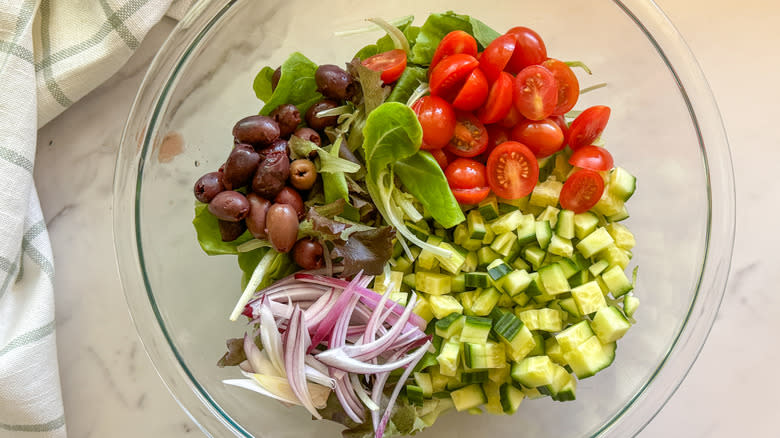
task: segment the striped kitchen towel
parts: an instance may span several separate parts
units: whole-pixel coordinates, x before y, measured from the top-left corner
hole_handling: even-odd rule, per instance
[[[194,0],[0,0],[0,437],[66,437],[66,431],[56,352],[54,310],[54,263],[48,235],[33,181],[37,128],[42,126],[113,74],[125,63],[147,33],[167,12],[179,19]]]

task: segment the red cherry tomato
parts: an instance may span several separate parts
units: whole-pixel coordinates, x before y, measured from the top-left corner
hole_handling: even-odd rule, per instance
[[[487,79],[480,68],[475,68],[470,74],[453,101],[452,106],[458,109],[466,111],[472,111],[478,108],[484,103],[489,91]]]
[[[503,71],[512,56],[515,49],[516,41],[516,36],[507,34],[497,38],[490,43],[484,51],[479,61],[480,67],[483,71],[489,82],[492,82],[499,78],[499,74]]]
[[[441,149],[435,149],[429,151],[436,161],[442,170],[446,169],[448,165],[448,159],[446,153]]]
[[[448,145],[444,148],[451,153],[463,157],[473,157],[479,155],[487,148],[488,136],[486,128],[473,114],[466,112],[456,112],[456,117],[457,121],[454,134]]]
[[[426,150],[439,149],[448,144],[454,133],[456,122],[456,116],[454,111],[450,104],[440,97],[432,96],[424,96],[415,102],[412,107],[416,114],[423,130],[423,141],[422,148]]]
[[[429,69],[431,70],[443,59],[448,56],[461,53],[473,56],[477,56],[477,41],[469,34],[461,30],[457,30],[449,33],[443,38],[437,47],[432,59]]]
[[[450,189],[458,203],[463,204],[477,204],[481,202],[486,199],[490,192],[490,187],[481,187],[483,188],[463,189]]]
[[[579,83],[577,77],[568,65],[561,61],[550,58],[543,62],[542,65],[552,72],[558,84],[558,98],[556,107],[552,114],[556,115],[562,115],[570,111],[575,105],[579,96]]]
[[[466,80],[479,63],[473,56],[465,54],[455,54],[445,58],[437,64],[435,68],[431,70],[430,87],[432,95],[440,96],[451,102],[460,90]]]
[[[602,195],[604,190],[604,182],[600,174],[591,170],[581,169],[572,174],[565,182],[560,194],[560,203],[563,208],[574,211],[576,213],[582,213],[590,209],[598,202]]]
[[[477,115],[480,121],[485,124],[497,123],[506,117],[513,106],[513,91],[514,79],[510,74],[503,72],[499,72],[499,76],[492,84],[484,106],[478,110]]]
[[[519,112],[525,117],[531,120],[541,120],[550,116],[555,109],[557,104],[558,96],[557,83],[552,73],[544,67],[536,65],[532,65],[523,69],[516,77],[515,82],[514,103]]]
[[[587,145],[580,147],[574,151],[569,159],[569,163],[573,166],[594,171],[606,171],[612,169],[614,166],[614,161],[612,156],[606,149],[592,145]]]
[[[448,165],[444,172],[446,178],[450,187],[454,189],[469,189],[487,187],[486,170],[484,165],[474,160],[466,158],[458,158]]]
[[[568,125],[563,115],[554,115],[550,117],[550,119],[556,122],[561,129],[564,135],[564,145],[566,144],[566,140],[568,131]]]
[[[570,125],[567,138],[568,145],[574,150],[582,146],[590,144],[600,136],[607,124],[611,111],[609,107],[605,106],[593,106],[583,111]]]
[[[486,125],[486,127],[488,134],[488,144],[486,150],[474,159],[481,162],[486,162],[491,152],[500,144],[510,140],[510,130],[498,124]]]
[[[362,65],[372,70],[382,72],[381,78],[384,83],[391,83],[397,80],[401,75],[406,67],[407,61],[405,50],[395,49],[372,56],[362,61]]]
[[[524,197],[532,192],[538,180],[539,172],[538,162],[530,149],[523,144],[512,141],[508,141],[497,146],[489,156],[487,164],[487,173],[488,183],[493,192],[499,197],[507,199],[516,199]]]
[[[510,29],[507,33],[516,36],[516,42],[515,50],[506,68],[508,72],[515,74],[519,72],[526,67],[532,65],[541,64],[547,57],[546,47],[541,37],[535,31],[523,26]]]
[[[517,109],[515,105],[511,105],[509,112],[505,118],[501,120],[500,124],[504,127],[510,129],[522,121],[526,120],[520,113]]]
[[[530,149],[531,149],[537,158],[544,158],[554,153],[563,148],[564,142],[564,136],[562,131],[557,123],[550,119],[545,119],[540,121],[534,121],[528,120],[517,125],[512,131],[510,135],[511,139],[526,145]]]

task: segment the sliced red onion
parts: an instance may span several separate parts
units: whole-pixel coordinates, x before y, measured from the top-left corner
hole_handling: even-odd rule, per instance
[[[431,344],[427,343],[422,347],[420,348],[408,356],[413,359],[400,378],[393,391],[388,402],[388,404],[378,428],[375,428],[376,433],[374,438],[382,438],[388,421],[391,415],[392,409],[399,394],[409,376],[412,372],[417,364],[426,352],[428,347]]]
[[[329,349],[317,355],[316,358],[330,367],[342,370],[346,372],[351,372],[361,374],[373,374],[392,371],[407,365],[413,360],[409,357],[405,357],[396,361],[387,362],[382,364],[375,364],[369,363],[355,359],[346,354],[341,348],[336,349]]]
[[[335,286],[343,288],[343,290],[332,310],[323,320],[319,325],[312,339],[312,348],[315,347],[329,335],[333,328],[337,320],[340,313],[347,304],[356,289],[357,283],[360,279],[360,273],[353,280],[353,281],[344,285],[340,283]],[[321,277],[325,279],[330,277]],[[301,274],[305,276],[309,274]],[[334,286],[334,285],[326,285],[327,286]],[[320,278],[318,275],[316,278]]]
[[[223,380],[224,384],[235,386],[250,390],[258,393],[265,396],[278,400],[287,404],[295,405],[299,405],[300,402],[283,398],[273,393],[268,391],[262,387],[253,379],[229,379],[227,380]]]
[[[251,370],[245,370],[258,374],[263,374],[275,376],[281,376],[267,354],[265,350],[260,350],[255,343],[253,338],[249,334],[245,334],[243,347],[251,368]]]
[[[287,337],[284,352],[285,368],[287,373],[287,377],[291,388],[302,404],[316,419],[323,419],[315,407],[307,386],[304,362],[309,340],[305,321],[303,317],[303,312],[300,307],[296,306],[293,311],[287,332]]]
[[[352,345],[338,346],[335,348],[343,350],[346,355],[358,360],[370,360],[377,357],[386,351],[387,347],[393,343],[398,338],[405,326],[412,311],[417,296],[413,293],[409,301],[409,305],[399,319],[398,323],[393,326],[385,335],[371,342],[361,345]],[[329,351],[334,351],[333,346]]]
[[[379,411],[379,405],[375,404],[360,381],[357,374],[351,373],[349,377],[350,382],[357,396],[370,411]]]
[[[326,374],[308,365],[305,365],[305,373],[307,380],[320,385],[328,387],[331,389],[335,389],[335,380]]]
[[[363,343],[369,343],[375,340],[376,334],[378,327],[383,326],[384,319],[380,320],[382,314],[381,310],[385,307],[387,300],[389,296],[389,292],[382,295],[380,300],[370,318],[367,324],[366,330],[363,339]]]
[[[268,307],[263,305],[260,310],[260,318],[261,322],[260,327],[261,341],[272,363],[281,377],[286,377],[284,358],[284,350],[282,346],[282,341],[280,333],[273,315]]]
[[[358,404],[356,407],[354,401],[348,396],[347,389],[348,384],[345,385],[345,382],[342,378],[336,381],[335,393],[346,414],[355,422],[359,424],[362,424],[364,420],[358,413],[362,410]]]

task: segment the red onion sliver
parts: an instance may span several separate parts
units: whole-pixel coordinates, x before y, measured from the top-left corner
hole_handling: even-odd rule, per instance
[[[336,396],[345,412],[353,421],[359,424],[363,423],[363,418],[357,414],[362,411],[362,409],[359,405],[354,407],[354,401],[349,396],[347,392],[347,387],[350,384],[345,384],[344,378],[336,380],[335,390]]]
[[[400,378],[393,391],[388,402],[388,404],[379,426],[376,430],[375,438],[382,438],[393,407],[398,396],[406,381],[416,365],[421,359],[427,350],[427,347],[431,344],[427,343],[422,347],[410,355],[413,359]]]
[[[361,374],[373,374],[392,371],[405,366],[409,364],[413,358],[407,357],[395,361],[378,364],[367,363],[353,358],[347,355],[341,348],[327,350],[317,355],[317,359],[329,366],[329,367],[339,369],[346,372],[351,372]]]
[[[262,305],[260,311],[260,318],[261,322],[260,327],[261,341],[272,363],[277,370],[278,374],[282,377],[286,376],[285,366],[283,357],[284,351],[282,344],[282,340],[275,320],[268,306]]]
[[[292,314],[287,332],[287,336],[285,348],[285,366],[289,383],[293,392],[307,410],[317,419],[322,419],[322,417],[314,406],[313,401],[309,392],[305,372],[304,362],[306,353],[308,338],[308,331],[303,316],[303,312],[300,307],[295,306]]]
[[[347,283],[345,287],[340,283],[334,287],[342,287],[343,291],[334,306],[332,311],[327,315],[319,325],[312,339],[312,346],[309,348],[314,348],[322,341],[326,339],[332,330],[338,318],[340,310],[348,303],[356,288],[357,283],[360,279],[360,274],[358,274],[351,283]],[[308,274],[299,274],[303,276]],[[335,285],[326,285],[330,287]]]

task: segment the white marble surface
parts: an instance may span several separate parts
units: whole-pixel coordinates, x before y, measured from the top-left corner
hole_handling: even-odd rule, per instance
[[[780,297],[773,288],[780,280],[774,261],[780,238],[760,206],[775,205],[780,183],[776,178],[777,160],[780,156],[780,141],[771,122],[780,93],[776,80],[780,59],[777,55],[780,33],[776,29],[776,17],[780,15],[780,4],[763,0],[693,0],[681,2],[658,0],[690,44],[708,78],[721,109],[732,147],[737,184],[737,238],[730,284],[711,336],[687,379],[655,420],[641,433],[640,437],[673,436],[701,437],[776,436],[776,402],[773,391],[780,389],[772,369],[780,358],[775,335],[780,329],[780,320],[773,317],[773,310],[780,308]],[[71,437],[177,437],[201,433],[170,397],[144,352],[129,318],[114,261],[111,225],[111,188],[115,155],[124,120],[148,62],[174,24],[168,20],[157,26],[131,61],[115,76],[40,131],[35,175],[56,258],[57,335],[67,423]]]

